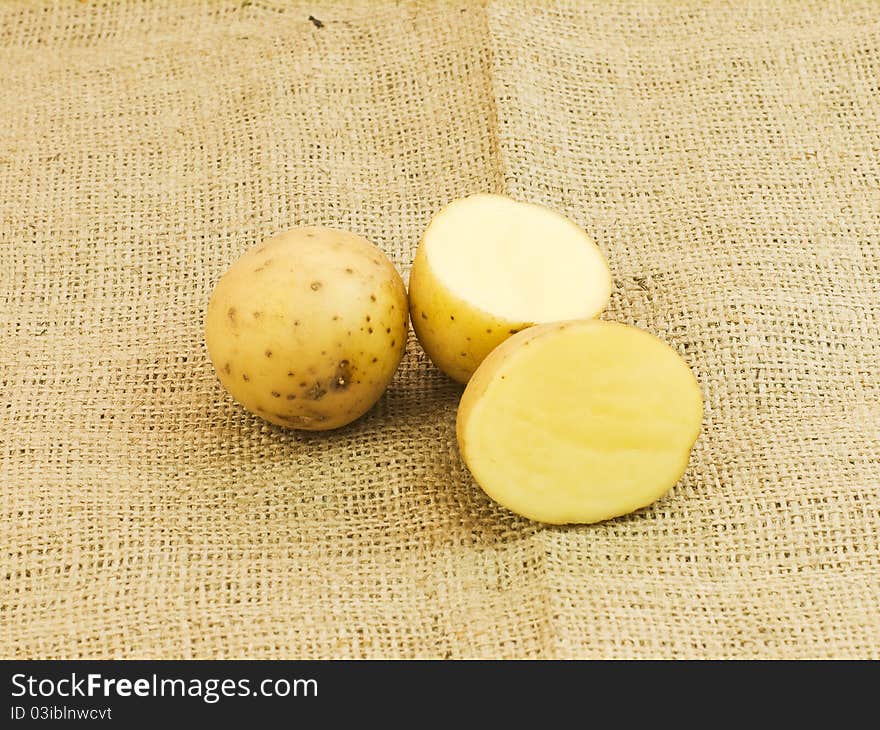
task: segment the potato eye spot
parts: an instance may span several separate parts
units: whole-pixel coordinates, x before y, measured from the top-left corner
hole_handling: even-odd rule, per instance
[[[428,318],[427,314],[423,311],[421,313],[421,318],[425,320],[429,319]]]
[[[266,350],[265,353],[265,357],[267,358],[271,358],[273,354],[271,350]]]
[[[316,291],[317,291],[322,288],[322,283],[319,281],[313,281],[310,286],[311,290]]]
[[[345,272],[348,274],[353,274],[354,272],[355,271],[351,268],[349,267],[345,269]]]
[[[294,394],[289,394],[286,396],[286,400],[288,400],[288,401],[296,399],[296,395]]]
[[[227,375],[232,373],[231,372],[231,367],[230,363],[226,363],[223,368],[223,370]]]
[[[236,316],[237,315],[235,307],[230,307],[227,312],[229,320],[231,321],[234,326],[237,323]]]
[[[272,397],[276,398],[280,398],[280,396],[281,394],[277,391],[272,390],[271,393]]]
[[[333,390],[340,390],[345,388],[350,384],[352,377],[352,368],[349,360],[345,359],[338,363],[332,384]]]
[[[376,296],[373,294],[371,294],[370,297],[371,301],[376,302],[377,300]]]
[[[248,382],[250,381],[248,374],[244,373],[243,372],[242,377],[243,381]]]

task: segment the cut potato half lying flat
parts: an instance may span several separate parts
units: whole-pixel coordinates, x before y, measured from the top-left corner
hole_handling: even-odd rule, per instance
[[[508,339],[483,361],[466,388],[458,410],[457,435],[462,457],[479,485],[497,502],[522,516],[549,523],[591,523],[629,513],[656,501],[681,478],[701,428],[702,396],[697,380],[685,362],[671,347],[645,331],[624,324],[595,320],[538,325]]]
[[[611,273],[602,252],[583,230],[573,222],[543,206],[515,201],[500,195],[478,194],[452,202],[434,217],[424,234],[413,264],[409,291],[411,316],[417,336],[434,364],[455,379],[465,383],[487,354],[510,335],[538,323],[594,317],[604,309],[611,294]]]

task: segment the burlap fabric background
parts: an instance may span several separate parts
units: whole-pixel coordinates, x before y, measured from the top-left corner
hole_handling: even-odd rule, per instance
[[[3,4],[0,8],[0,480],[3,488],[0,653],[5,657],[762,657],[880,657],[880,385],[880,3],[765,3],[383,3],[291,5],[279,2]],[[656,506],[606,524],[558,529],[521,520],[491,503],[472,482],[457,455],[453,423],[460,389],[433,369],[413,339],[391,390],[368,416],[340,432],[312,436],[276,428],[248,415],[221,390],[203,348],[202,317],[211,286],[240,253],[268,234],[302,223],[332,224],[364,234],[388,252],[404,276],[430,214],[454,197],[485,189],[550,205],[582,223],[610,258],[616,287],[607,317],[637,324],[669,340],[695,368],[706,395],[705,427],[684,480]]]

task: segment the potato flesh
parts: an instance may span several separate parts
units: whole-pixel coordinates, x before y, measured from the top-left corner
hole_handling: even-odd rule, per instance
[[[580,228],[559,214],[538,205],[520,202],[498,195],[473,195],[454,202],[437,215],[426,232],[424,242],[428,262],[438,278],[455,295],[479,309],[503,320],[538,323],[592,317],[604,307],[610,294],[611,284],[609,270],[602,253]]]
[[[594,320],[540,326],[511,338],[485,360],[468,386],[459,409],[458,432],[462,454],[476,481],[493,499],[520,515],[548,523],[590,523],[625,514],[650,504],[671,488],[684,473],[691,448],[699,433],[702,415],[702,398],[697,380],[682,359],[666,344],[641,330],[621,324]]]
[[[485,356],[509,336],[536,323],[593,317],[606,306],[611,290],[611,274],[601,251],[577,225],[548,209],[497,195],[479,194],[453,202],[434,217],[424,235],[416,255],[410,281],[410,309],[416,335],[434,364],[454,379],[466,383]]]
[[[476,308],[453,294],[437,280],[426,261],[424,247],[420,247],[415,258],[410,279],[409,304],[414,329],[423,348],[433,363],[450,377],[465,384],[485,357],[508,337],[531,324],[498,319]]]

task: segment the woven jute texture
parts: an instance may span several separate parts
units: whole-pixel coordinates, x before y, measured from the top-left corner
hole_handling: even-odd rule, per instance
[[[880,3],[870,2],[391,3],[169,2],[0,4],[0,546],[0,656],[9,657],[273,658],[390,657],[880,658]],[[669,341],[694,368],[706,396],[705,425],[685,477],[664,499],[637,514],[594,526],[548,527],[521,519],[492,503],[473,482],[456,452],[454,421],[461,389],[433,368],[411,335],[404,362],[386,395],[367,416],[338,432],[307,434],[276,428],[246,413],[220,388],[203,345],[203,316],[213,283],[241,253],[267,235],[301,224],[327,224],[361,233],[385,250],[405,277],[429,216],[450,200],[481,190],[549,205],[583,225],[608,256],[616,284],[606,317],[638,325]]]

